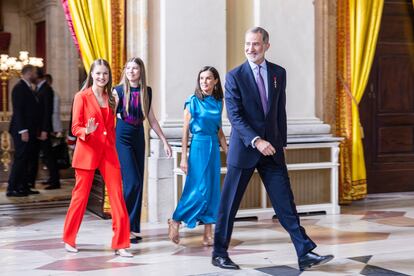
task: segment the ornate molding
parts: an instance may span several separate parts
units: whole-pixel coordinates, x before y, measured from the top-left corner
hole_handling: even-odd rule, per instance
[[[61,4],[56,0],[45,0],[29,1],[25,0],[27,1],[23,1],[21,5],[20,16],[25,16],[29,17],[32,21],[37,22],[44,20],[45,20],[46,16],[46,13],[50,7],[55,7]]]
[[[125,55],[125,0],[111,0],[111,22],[112,30],[111,34],[112,38],[112,48],[111,55],[112,62],[111,66],[112,66],[113,79],[114,83],[117,83],[121,77],[123,66],[126,60]]]
[[[315,91],[316,95],[316,115],[324,121],[330,124],[335,130],[335,101],[336,95],[335,93],[336,87],[336,12],[337,0],[315,0],[315,52],[316,63],[315,74],[315,81],[316,87]]]

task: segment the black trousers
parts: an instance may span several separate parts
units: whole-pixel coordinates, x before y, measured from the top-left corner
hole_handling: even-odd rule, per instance
[[[281,224],[289,234],[296,250],[298,257],[303,256],[316,247],[316,245],[307,235],[304,228],[300,225],[300,221],[296,209],[284,157],[283,149],[278,149],[275,157],[270,157],[262,156],[259,160],[255,167],[246,169],[239,168],[228,165],[220,202],[218,217],[216,225],[213,256],[228,257],[227,253],[233,229],[234,219],[245,191],[248,183],[255,169],[257,169],[268,194],[275,212]]]
[[[53,153],[52,148],[52,141],[50,138],[50,133],[49,136],[47,140],[43,141],[41,141],[41,147],[46,165],[49,171],[49,177],[48,181],[49,181],[51,185],[60,185],[60,179],[59,170],[56,157]]]
[[[57,164],[56,158],[53,154],[52,149],[52,145],[51,140],[49,135],[47,140],[42,141],[37,139],[34,143],[33,148],[33,152],[30,156],[28,174],[28,182],[30,187],[34,187],[36,180],[38,172],[39,160],[40,151],[42,151],[44,158],[45,164],[49,171],[49,177],[48,181],[52,185],[60,185],[60,179],[59,170]]]
[[[29,163],[34,157],[36,149],[36,136],[30,135],[28,142],[23,142],[19,133],[12,131],[11,134],[14,144],[14,150],[13,162],[10,173],[8,182],[8,186],[7,191],[13,191],[26,190],[30,187],[28,185],[29,177]]]

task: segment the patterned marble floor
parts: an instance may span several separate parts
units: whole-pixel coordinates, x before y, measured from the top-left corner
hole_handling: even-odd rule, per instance
[[[71,196],[74,185],[74,179],[61,179],[61,188],[53,190],[44,190],[48,185],[43,185],[38,182],[35,189],[41,194],[31,195],[24,197],[7,197],[6,194],[7,186],[7,182],[0,183],[0,209],[6,209],[14,207],[16,209],[19,207],[23,207],[29,204],[43,205],[47,205],[46,202],[53,203],[62,203],[69,204],[66,202],[70,201]]]
[[[136,257],[129,259],[115,256],[110,248],[111,230],[111,222],[102,220],[87,212],[80,231],[78,241],[79,254],[66,253],[60,240],[66,208],[0,211],[0,275],[146,275],[315,275],[414,275],[414,193],[377,195],[343,208],[342,215],[322,215],[301,217],[302,222],[308,233],[318,245],[317,252],[323,254],[334,254],[335,258],[332,262],[312,270],[301,273],[297,268],[297,261],[293,247],[287,234],[276,220],[270,220],[236,222],[230,253],[233,260],[241,265],[242,271],[225,271],[210,265],[211,248],[201,247],[202,226],[192,231],[182,230],[182,243],[178,247],[167,239],[167,226],[163,224],[144,224],[143,242],[132,244],[131,251]]]

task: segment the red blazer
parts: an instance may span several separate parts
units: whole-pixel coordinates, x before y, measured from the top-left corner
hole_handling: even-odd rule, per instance
[[[115,167],[120,168],[118,157],[115,145],[115,118],[114,113],[110,107],[107,113],[107,118],[104,120],[100,107],[94,95],[91,86],[85,90],[79,92],[75,95],[73,107],[72,129],[72,133],[78,138],[76,144],[71,167],[81,169],[92,170],[97,169],[102,159],[104,158],[114,165]],[[98,123],[98,127],[94,132],[87,135],[85,134],[87,121],[92,117],[95,118],[95,123]]]

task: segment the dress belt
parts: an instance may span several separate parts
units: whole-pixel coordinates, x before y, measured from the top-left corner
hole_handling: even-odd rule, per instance
[[[216,134],[211,135],[207,134],[193,134],[192,139],[193,140],[201,140],[214,141],[218,141],[218,135]]]

